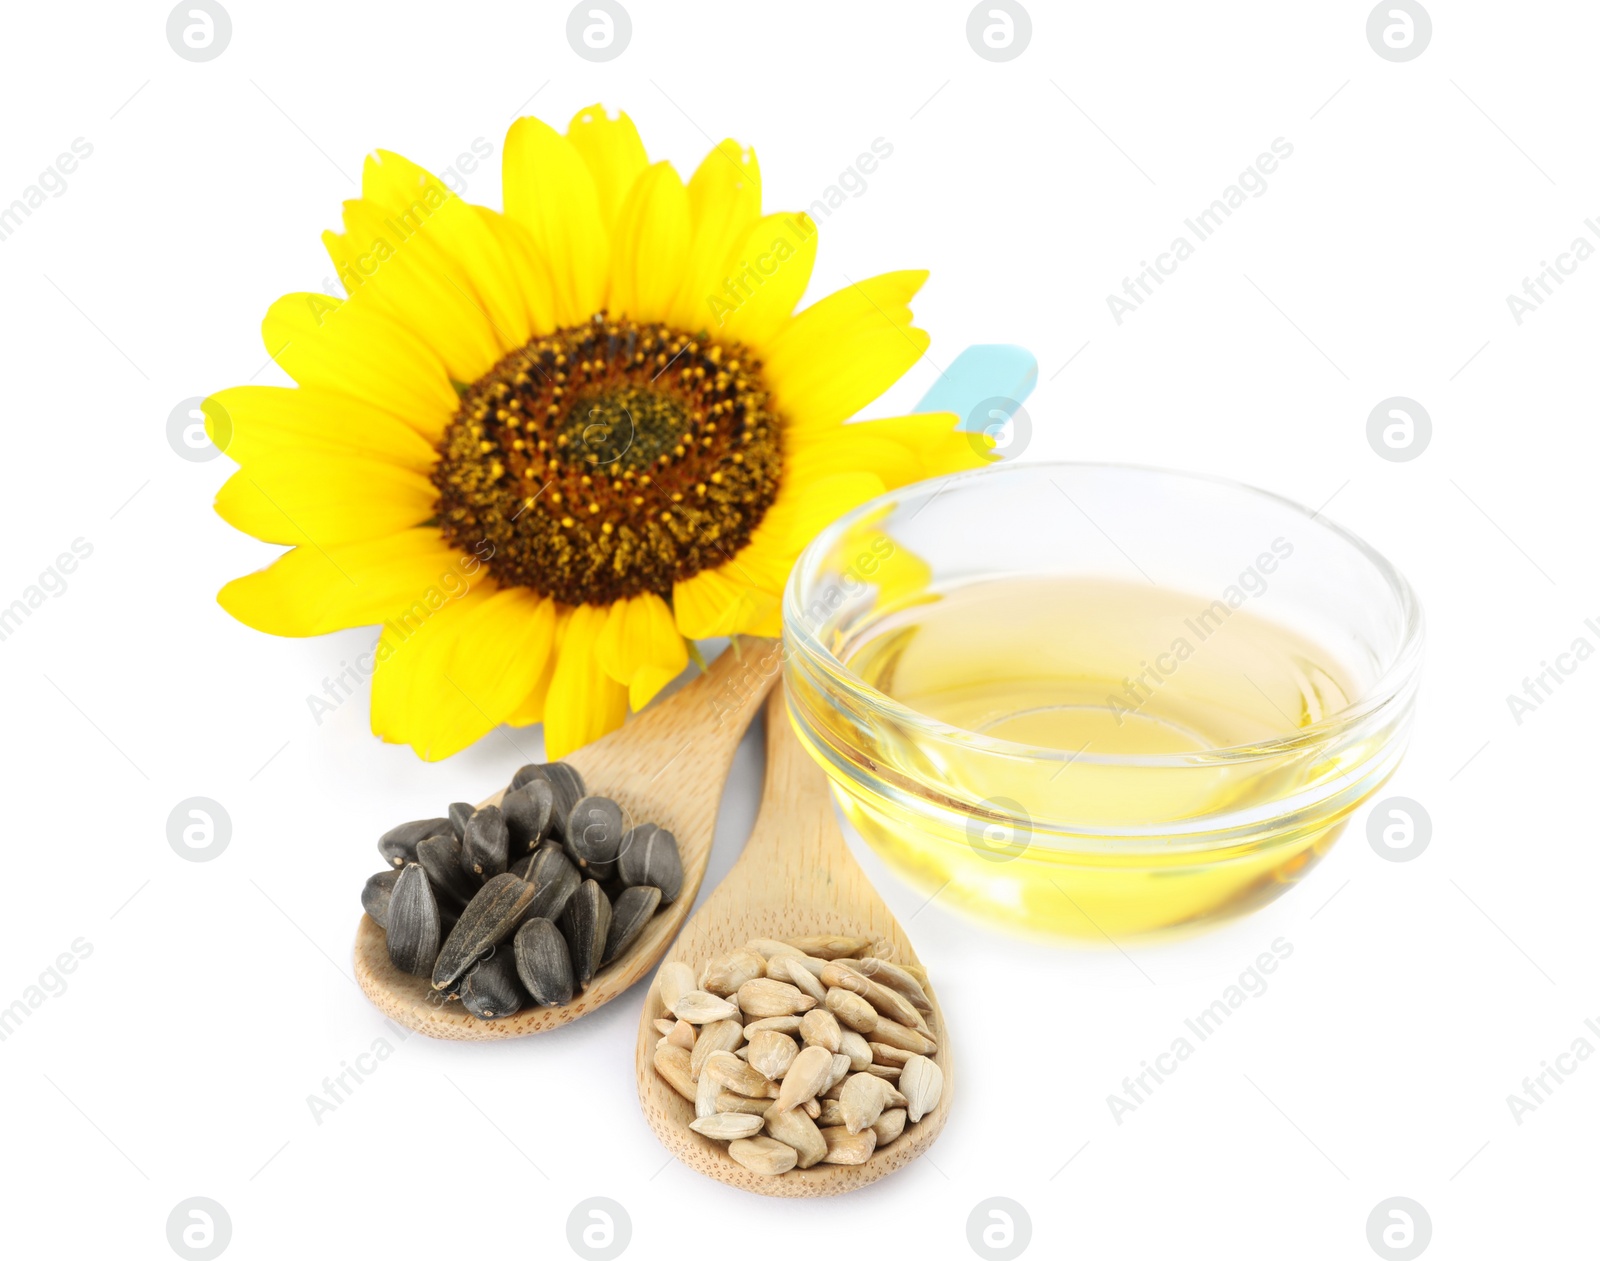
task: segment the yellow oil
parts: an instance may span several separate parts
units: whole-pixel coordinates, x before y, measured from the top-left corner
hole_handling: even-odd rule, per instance
[[[1214,599],[1148,585],[1103,580],[1023,577],[980,581],[913,597],[870,618],[836,651],[851,673],[908,708],[949,728],[944,739],[928,740],[919,728],[832,698],[796,696],[803,734],[820,746],[851,821],[891,864],[932,893],[1029,930],[1109,939],[1203,922],[1258,906],[1303,874],[1332,843],[1349,813],[1376,785],[1373,741],[1353,746],[1298,733],[1347,708],[1355,691],[1331,653],[1250,609],[1252,594],[1236,586]]]

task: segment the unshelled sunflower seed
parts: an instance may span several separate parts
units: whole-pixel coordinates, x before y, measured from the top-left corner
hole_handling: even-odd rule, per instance
[[[692,1104],[696,1097],[695,1086],[689,1075],[689,1051],[669,1044],[655,1048],[653,1059],[657,1071],[679,1095]]]
[[[484,879],[503,873],[508,865],[509,851],[509,832],[500,807],[489,804],[476,810],[467,823],[462,844],[462,863],[468,872]]]
[[[676,1016],[696,1025],[702,1025],[733,1019],[739,1015],[739,1009],[725,999],[701,990],[692,990],[682,995],[672,1009]]]
[[[617,857],[617,873],[623,884],[630,886],[654,886],[660,890],[662,904],[672,903],[682,888],[683,867],[676,839],[672,833],[652,823],[645,823],[632,828],[624,835]]]
[[[470,803],[462,802],[455,802],[450,804],[447,812],[452,831],[458,840],[465,840],[465,826],[467,821],[475,811],[476,807]]]
[[[876,1148],[876,1133],[870,1128],[852,1134],[846,1126],[824,1128],[819,1131],[826,1144],[826,1153],[823,1158],[823,1163],[842,1165],[864,1165]]]
[[[756,952],[741,948],[714,958],[703,967],[699,982],[700,988],[725,997],[734,993],[747,981],[763,977],[766,971],[766,960]]]
[[[842,1049],[842,1032],[836,1017],[829,1011],[823,1008],[815,1008],[800,1018],[799,1033],[805,1044],[823,1046],[831,1053],[839,1053]]]
[[[775,1080],[784,1076],[798,1053],[798,1048],[792,1037],[773,1031],[762,1031],[752,1036],[748,1042],[748,1064],[768,1080]]]
[[[899,1089],[906,1099],[907,1118],[912,1122],[917,1122],[937,1107],[942,1093],[943,1083],[943,1073],[937,1063],[924,1055],[917,1055],[908,1060],[902,1070],[898,1084]]]
[[[759,1133],[763,1126],[763,1117],[735,1112],[715,1114],[698,1118],[690,1124],[690,1128],[707,1137],[719,1140],[744,1139]]]
[[[680,996],[696,987],[693,971],[687,963],[674,960],[662,964],[658,970],[656,981],[657,993],[663,1006],[670,1011]]]
[[[422,866],[440,902],[459,908],[465,906],[479,890],[479,883],[463,869],[461,863],[462,845],[451,833],[427,837],[416,846],[416,861]]]
[[[559,922],[568,944],[575,982],[579,988],[586,988],[599,968],[611,922],[611,903],[596,881],[590,879],[582,881],[579,887],[567,900]]]
[[[526,877],[535,887],[534,901],[529,908],[528,915],[558,922],[569,901],[582,884],[582,877],[559,846],[541,847],[531,855]]]
[[[920,982],[911,972],[886,960],[868,957],[856,962],[862,974],[901,994],[909,1000],[918,1011],[931,1014],[933,1008],[932,1003]]]
[[[469,902],[441,948],[433,969],[433,988],[441,989],[458,979],[481,955],[511,936],[522,920],[534,896],[534,886],[508,873],[502,873],[489,879]]]
[[[828,960],[853,956],[868,945],[866,938],[832,935],[821,935],[788,939],[786,943],[805,954]]]
[[[729,1051],[715,1051],[707,1058],[701,1071],[701,1082],[708,1076],[727,1089],[749,1097],[762,1097],[768,1094],[769,1082],[763,1075]]]
[[[843,1029],[841,1033],[839,1051],[849,1057],[853,1071],[862,1071],[873,1062],[873,1053],[867,1039],[860,1033],[852,1029]]]
[[[400,875],[400,869],[391,867],[370,876],[363,888],[361,898],[363,909],[380,927],[386,928],[388,909],[394,885]]]
[[[723,1051],[734,1051],[740,1044],[742,1032],[737,1019],[729,1018],[711,1021],[700,1026],[693,1047],[690,1069],[691,1078],[697,1082],[702,1078],[704,1066],[711,1055]]]
[[[853,1073],[846,1079],[839,1100],[845,1126],[849,1133],[856,1134],[874,1124],[888,1104],[889,1092],[884,1081],[868,1072]]]
[[[539,780],[549,784],[553,794],[552,826],[560,835],[572,808],[587,792],[583,779],[577,770],[564,762],[543,763],[523,766],[514,776],[509,787],[513,790],[522,788],[532,781]]]
[[[835,987],[828,989],[825,1001],[827,1009],[837,1017],[841,1024],[860,1033],[869,1033],[874,1030],[880,1018],[879,1013],[863,998],[847,990]]]
[[[518,856],[530,852],[549,834],[554,805],[554,795],[549,783],[543,780],[533,780],[519,788],[506,792],[499,806],[507,825],[511,855]]]
[[[779,1111],[795,1107],[805,1100],[815,1097],[824,1090],[832,1072],[833,1056],[825,1047],[809,1046],[799,1052],[785,1075],[777,1098]]]
[[[899,1138],[906,1126],[908,1115],[904,1108],[891,1108],[883,1111],[871,1127],[876,1135],[876,1149],[881,1149]]]
[[[618,896],[612,906],[612,914],[601,962],[603,966],[620,957],[630,949],[642,933],[661,902],[661,891],[653,886],[642,885],[625,888]]]
[[[815,1003],[825,1002],[826,988],[819,978],[808,969],[807,960],[793,957],[778,956],[768,962],[768,977],[788,982],[813,999]]]
[[[758,1136],[734,1140],[729,1147],[729,1155],[739,1164],[755,1173],[768,1176],[778,1176],[796,1167],[797,1155],[795,1149],[771,1137]]]
[[[567,942],[554,923],[545,918],[529,918],[517,929],[514,939],[515,966],[519,977],[536,1004],[544,1006],[559,1006],[570,1002],[574,994],[575,982]]]
[[[768,1109],[763,1119],[769,1135],[795,1150],[797,1156],[796,1167],[803,1169],[812,1167],[827,1154],[827,1145],[814,1120],[799,1107],[780,1111],[774,1107]]]
[[[501,945],[488,957],[473,965],[463,976],[459,990],[459,995],[464,1008],[479,1019],[494,1020],[514,1015],[524,1006],[527,996],[519,979],[517,966],[511,949]]]
[[[615,869],[615,863],[625,831],[624,818],[621,808],[613,799],[598,795],[590,795],[579,800],[569,814],[565,828],[565,839],[569,851],[582,868],[598,868],[593,874],[602,879],[609,878]]]
[[[452,833],[451,821],[447,818],[432,818],[413,821],[396,826],[383,834],[378,841],[378,849],[382,857],[394,867],[401,867],[407,862],[416,860],[418,843],[431,836]]]
[[[439,951],[441,928],[437,901],[423,869],[418,863],[408,863],[400,870],[391,895],[388,909],[387,948],[391,962],[399,969],[412,975],[429,976]]]
[[[739,1008],[748,1017],[759,1019],[769,1017],[804,1013],[816,1005],[817,1000],[803,993],[794,984],[763,978],[746,981],[737,991]]]

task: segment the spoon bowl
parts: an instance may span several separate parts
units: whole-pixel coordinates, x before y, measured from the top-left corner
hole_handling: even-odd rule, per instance
[[[769,699],[766,710],[767,764],[760,815],[740,859],[687,925],[666,957],[687,963],[697,974],[702,963],[757,938],[787,939],[819,935],[857,936],[869,940],[866,952],[902,965],[919,965],[911,943],[848,850],[836,821],[826,779],[794,734],[781,688]],[[636,1071],[640,1100],[648,1123],[672,1155],[699,1172],[740,1189],[771,1196],[801,1198],[834,1195],[863,1187],[908,1164],[931,1146],[946,1122],[953,1094],[952,1055],[935,987],[923,983],[933,1010],[922,1014],[939,1048],[935,1058],[943,1074],[943,1089],[937,1107],[859,1165],[819,1164],[773,1176],[757,1174],[734,1161],[725,1146],[688,1129],[696,1110],[656,1072],[654,1054],[659,1035],[653,1021],[667,1015],[656,983],[652,983],[641,1017],[636,1052]]]
[[[655,822],[675,835],[685,875],[679,896],[653,916],[642,935],[624,955],[600,970],[571,1002],[557,1007],[529,1006],[512,1016],[487,1022],[473,1016],[458,1002],[443,1002],[426,978],[404,973],[390,961],[385,931],[367,915],[360,919],[354,950],[354,972],[360,987],[387,1018],[427,1036],[449,1040],[499,1040],[538,1033],[566,1024],[610,1001],[648,973],[677,934],[689,912],[706,871],[721,794],[738,744],[755,711],[779,674],[780,654],[776,641],[735,641],[701,676],[608,735],[563,759],[580,771],[589,792],[612,797],[631,820]],[[479,804],[499,804],[503,789]]]

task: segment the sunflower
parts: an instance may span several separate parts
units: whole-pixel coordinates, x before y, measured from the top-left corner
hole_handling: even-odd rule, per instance
[[[667,161],[650,163],[633,122],[594,106],[578,112],[563,135],[532,116],[514,122],[503,145],[504,212],[465,202],[425,169],[381,149],[364,162],[361,198],[344,203],[343,231],[323,238],[348,297],[291,293],[270,306],[262,327],[267,349],[295,386],[235,386],[205,401],[211,437],[240,465],[216,497],[216,512],[242,532],[292,550],[221,589],[218,602],[240,622],[270,634],[305,637],[368,624],[382,628],[370,657],[372,730],[430,760],[450,756],[500,724],[544,723],[547,756],[559,757],[618,726],[685,668],[696,639],[737,634],[778,635],[780,594],[797,553],[820,527],[884,489],[985,462],[984,447],[946,412],[845,423],[903,375],[929,346],[908,305],[927,273],[902,270],[855,282],[795,313],[813,273],[818,230],[805,213],[763,213],[756,154],[730,140],[713,148],[686,184]]]

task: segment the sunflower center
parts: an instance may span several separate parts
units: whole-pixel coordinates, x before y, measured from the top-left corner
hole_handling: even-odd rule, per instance
[[[770,408],[757,362],[741,347],[668,327],[597,315],[588,323],[556,330],[511,353],[464,391],[459,409],[444,433],[432,479],[438,491],[437,521],[448,542],[481,555],[492,548],[486,565],[499,583],[528,587],[566,603],[602,604],[650,591],[669,597],[673,583],[726,562],[745,545],[776,497],[782,465],[781,424]]]

